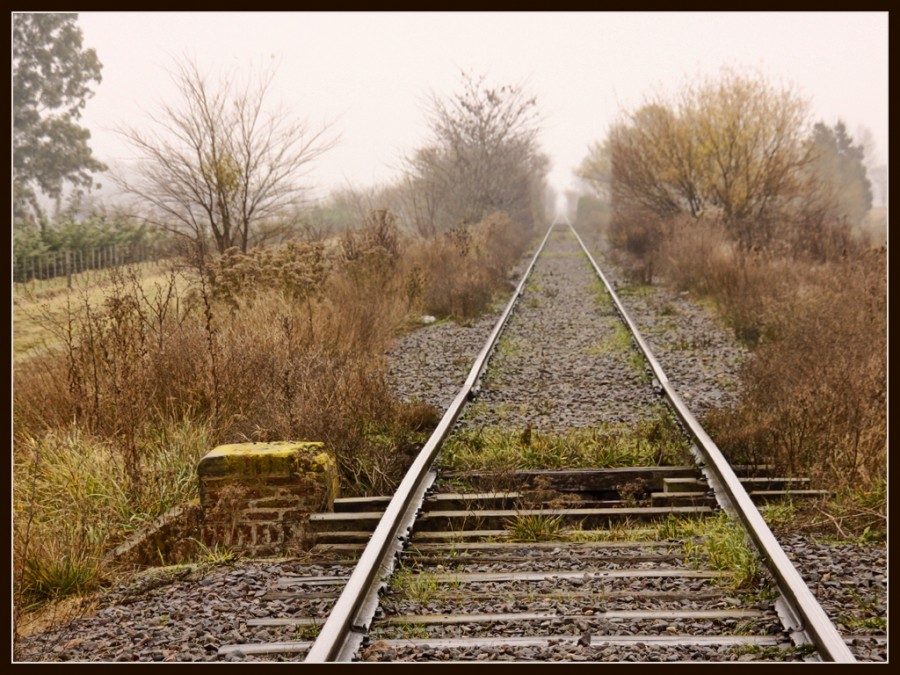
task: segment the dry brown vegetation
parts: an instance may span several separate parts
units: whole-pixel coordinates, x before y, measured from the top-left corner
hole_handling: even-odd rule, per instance
[[[755,351],[743,369],[743,398],[737,408],[720,411],[706,420],[720,446],[735,460],[772,463],[793,474],[812,475],[820,487],[878,492],[886,479],[887,314],[885,229],[870,212],[872,194],[864,168],[862,147],[854,145],[842,124],[807,126],[807,104],[788,88],[776,88],[761,79],[727,70],[720,78],[696,83],[669,101],[658,96],[614,125],[606,141],[593,147],[580,172],[610,206],[606,236],[633,277],[646,284],[659,276],[679,288],[713,300],[737,337]]]
[[[15,552],[16,591],[26,603],[91,589],[100,579],[102,555],[132,530],[196,494],[195,462],[215,445],[230,442],[299,439],[324,441],[338,459],[345,494],[379,494],[392,489],[439,416],[432,407],[396,401],[385,379],[385,350],[410,319],[424,312],[465,321],[479,315],[506,286],[509,270],[531,238],[502,214],[492,214],[482,222],[426,241],[402,235],[390,211],[378,210],[336,242],[292,241],[278,247],[194,259],[148,287],[135,273],[112,271],[106,297],[75,293],[67,311],[49,319],[58,347],[17,363],[14,374]]]
[[[887,351],[886,248],[861,245],[851,237],[834,237],[839,244],[819,242],[828,253],[822,259],[808,254],[786,254],[770,249],[742,250],[717,222],[688,220],[667,224],[654,260],[655,273],[681,289],[712,299],[739,339],[755,350],[742,371],[742,398],[740,406],[711,415],[706,421],[720,446],[735,460],[775,464],[791,474],[811,475],[818,485],[834,489],[855,488],[870,489],[886,479]],[[632,267],[642,272],[647,268],[629,256]]]

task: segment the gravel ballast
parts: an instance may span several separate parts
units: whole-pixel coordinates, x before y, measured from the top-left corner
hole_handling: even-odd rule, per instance
[[[462,418],[460,428],[495,423],[553,431],[608,422],[635,423],[660,399],[623,356],[605,351],[600,332],[613,329],[594,299],[589,280],[575,286],[564,281],[575,266],[587,264],[564,229],[559,227],[545,264],[538,269],[529,292],[509,326],[509,336],[488,373],[476,407]],[[349,568],[339,565],[318,565],[298,560],[253,560],[193,572],[139,588],[117,588],[103,596],[95,613],[20,641],[16,661],[231,661],[275,659],[270,656],[219,655],[219,648],[226,644],[308,639],[315,632],[293,628],[247,626],[248,619],[267,617],[326,616],[333,600],[267,599],[286,575],[314,576],[347,574]],[[698,417],[711,407],[736,401],[738,368],[746,353],[708,311],[684,295],[655,287],[632,292],[622,273],[598,257],[676,388]],[[798,535],[782,537],[786,550],[859,660],[882,661],[888,658],[884,630],[862,625],[886,614],[886,549],[882,546],[825,545]],[[428,402],[442,409],[451,402],[499,314],[500,309],[468,326],[439,321],[401,337],[389,354],[389,379],[400,398]],[[509,647],[462,650],[448,647],[388,646],[374,638],[362,657],[368,661],[406,660],[729,661],[781,659],[803,660],[803,654],[782,648],[788,644],[780,638],[777,653],[710,646],[600,645],[570,642],[540,647]],[[643,590],[704,590],[710,585],[706,580],[656,579],[650,585],[632,581],[636,596]],[[597,633],[597,620],[570,626],[572,634]],[[502,611],[481,599],[459,608],[471,611]],[[566,592],[585,591],[585,584],[564,582],[553,587]],[[491,592],[497,585],[473,584],[468,590]],[[405,614],[417,609],[405,602],[394,607]],[[620,588],[597,581],[598,593]],[[650,621],[650,632],[673,633]],[[562,603],[565,610],[584,610],[584,605]],[[284,660],[303,660],[301,653],[285,656]],[[609,605],[618,609],[632,606],[624,601]],[[314,588],[340,590],[340,584]],[[577,364],[567,357],[578,353]],[[655,606],[644,599],[640,607]]]

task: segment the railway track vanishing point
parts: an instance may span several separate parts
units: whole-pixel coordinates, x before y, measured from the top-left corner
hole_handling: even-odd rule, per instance
[[[278,598],[302,608],[306,616],[258,617],[246,625],[286,629],[292,639],[221,646],[220,656],[237,650],[245,654],[305,653],[308,662],[365,660],[478,659],[500,654],[525,661],[548,658],[680,660],[703,659],[704,649],[742,648],[762,655],[792,642],[806,658],[852,663],[853,655],[768,528],[754,503],[787,490],[802,492],[803,484],[757,474],[758,467],[731,467],[672,386],[612,287],[571,224],[552,224],[452,403],[392,496],[338,500],[334,513],[311,515],[310,526],[320,534],[316,550],[332,574],[287,576],[279,580]],[[555,241],[574,240],[601,283],[644,361],[657,394],[663,396],[689,438],[694,465],[518,471],[504,477],[471,471],[439,476],[436,459],[469,402],[478,399],[488,363],[552,235]],[[723,571],[687,565],[692,545],[690,531],[672,529],[672,514],[683,519],[714,517],[718,511],[739,522],[775,583],[778,597],[766,605],[747,605],[716,583]],[[566,541],[516,541],[510,530],[530,528],[566,534]],[[641,499],[623,498],[622,485],[640,485]],[[627,539],[614,536],[620,528]]]

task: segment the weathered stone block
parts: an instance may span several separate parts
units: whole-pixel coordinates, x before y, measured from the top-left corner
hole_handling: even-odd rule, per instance
[[[219,446],[203,458],[198,465],[199,490],[204,522],[204,538],[208,544],[218,544],[249,555],[266,555],[300,544],[308,513],[333,510],[334,499],[340,495],[336,461],[319,442],[274,442],[270,443],[248,443]]]

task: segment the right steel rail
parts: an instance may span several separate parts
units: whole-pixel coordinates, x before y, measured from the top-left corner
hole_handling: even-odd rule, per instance
[[[568,224],[597,274],[606,287],[622,320],[626,323],[658,382],[677,415],[694,439],[695,445],[717,497],[722,507],[742,523],[773,577],[795,624],[795,630],[803,634],[815,645],[822,660],[838,662],[856,662],[854,656],[781,547],[726,459],[686,406],[671,384],[634,323],[627,314],[619,298],[574,228]]]

